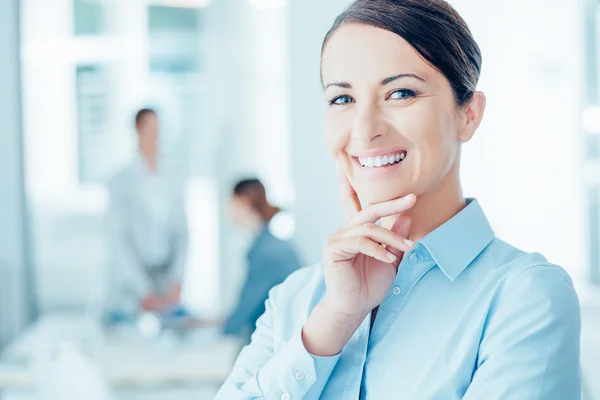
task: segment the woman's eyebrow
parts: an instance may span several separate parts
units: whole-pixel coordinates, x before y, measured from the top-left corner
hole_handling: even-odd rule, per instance
[[[403,73],[405,74],[400,74],[386,78],[381,81],[381,86],[384,86],[396,80],[406,78],[413,78],[419,80],[426,83],[425,79],[424,79],[417,75],[413,73]]]
[[[411,78],[416,79],[423,82],[427,82],[423,78],[413,73],[404,73],[385,78],[380,83],[381,86],[384,86],[396,80],[407,78]],[[324,87],[324,90],[328,89],[329,87],[334,86],[347,89],[351,89],[352,85],[348,82],[336,82],[328,84]]]

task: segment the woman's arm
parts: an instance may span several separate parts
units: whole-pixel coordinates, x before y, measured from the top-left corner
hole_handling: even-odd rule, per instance
[[[518,400],[578,400],[581,393],[579,357],[580,353],[580,312],[578,300],[571,281],[566,272],[559,267],[550,265],[538,265],[523,271],[502,290],[486,325],[480,346],[478,365],[464,400]]]
[[[250,344],[243,349],[237,361],[231,374],[214,400],[278,399],[293,399],[318,400],[323,389],[339,357],[316,357],[309,354],[304,346],[301,335],[301,329],[289,340],[281,345],[275,353],[274,344],[277,339],[275,325],[275,318],[281,318],[285,315],[292,320],[292,315],[298,315],[298,310],[277,308],[278,304],[285,305],[279,300],[290,290],[298,291],[287,282],[272,290],[266,304],[266,311],[259,319]],[[305,272],[295,275],[306,278]]]
[[[272,290],[266,305],[266,312],[259,320],[250,345],[243,350],[231,376],[217,396],[218,400],[263,398],[274,399],[318,399],[344,346],[367,315],[380,304],[389,292],[397,272],[397,267],[405,251],[411,250],[414,244],[406,239],[410,226],[410,217],[399,215],[390,230],[375,224],[379,219],[405,212],[415,204],[416,197],[411,195],[381,203],[361,210],[356,197],[346,177],[342,175],[344,196],[348,198],[350,221],[330,238],[323,251],[323,269],[326,291],[323,302],[314,308],[303,329],[299,327],[290,340],[275,351],[273,345],[275,341],[279,342],[274,325],[275,319],[299,326],[296,320],[302,311],[294,308],[294,300],[300,287],[306,287],[306,276],[300,271],[294,274],[283,284]],[[291,279],[300,281],[296,286],[290,285]],[[278,304],[282,305],[283,309],[277,310]]]

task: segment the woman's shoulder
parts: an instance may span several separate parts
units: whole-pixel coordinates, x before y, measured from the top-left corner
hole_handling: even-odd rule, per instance
[[[565,313],[578,312],[579,307],[578,298],[571,278],[565,269],[560,266],[548,261],[542,254],[525,252],[499,239],[494,239],[480,256],[480,261],[488,266],[492,279],[496,281],[497,292],[497,300],[505,304],[512,304],[518,308],[524,307],[529,302],[531,306],[548,307],[547,312],[552,310]]]
[[[572,283],[568,274],[562,267],[550,262],[541,254],[536,252],[530,253],[519,249],[496,237],[482,253],[479,258],[480,262],[490,267],[490,270],[502,275],[506,280],[511,281],[518,278],[519,276],[540,270],[546,271],[550,275],[557,275],[565,278]]]

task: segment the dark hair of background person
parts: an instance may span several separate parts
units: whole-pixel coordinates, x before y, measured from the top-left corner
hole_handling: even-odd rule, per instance
[[[135,125],[137,128],[145,116],[150,115],[154,115],[156,116],[157,114],[155,110],[150,108],[142,108],[136,113],[135,118]]]
[[[268,202],[265,187],[259,180],[255,178],[245,179],[238,182],[235,186],[233,191],[233,195],[244,196],[249,199],[249,201],[254,210],[258,212],[264,222],[267,223],[280,211],[280,208],[275,207]]]

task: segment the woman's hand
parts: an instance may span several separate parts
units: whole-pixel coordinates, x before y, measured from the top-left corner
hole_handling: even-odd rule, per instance
[[[396,276],[397,268],[405,251],[409,251],[414,244],[407,239],[410,228],[410,217],[401,215],[415,205],[416,197],[412,195],[374,205],[362,210],[356,194],[345,176],[342,174],[342,200],[349,222],[332,236],[323,251],[323,264],[327,291],[324,301],[314,309],[303,331],[304,344],[311,354],[324,356],[338,354],[367,315],[382,302],[389,292]],[[400,214],[390,230],[375,224],[382,218]]]
[[[379,219],[407,211],[415,202],[414,194],[403,198],[375,205],[359,212],[350,222],[331,237],[324,250],[323,261],[327,293],[324,301],[332,311],[344,315],[360,315],[364,318],[367,314],[381,303],[388,294],[395,279],[398,265],[404,252],[412,249],[413,243],[406,239],[410,228],[410,219],[406,216],[400,216],[390,230],[375,224]]]

